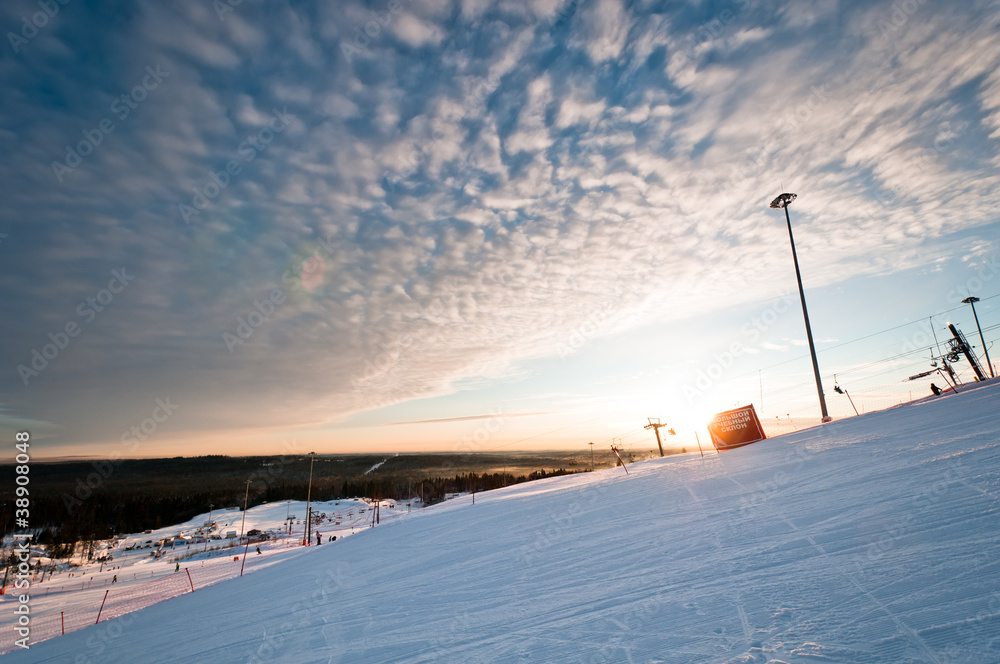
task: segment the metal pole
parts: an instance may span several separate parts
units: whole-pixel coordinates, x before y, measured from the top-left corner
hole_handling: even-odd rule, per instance
[[[591,446],[591,470],[593,473],[594,469],[594,449],[593,447],[594,443],[590,441],[589,445]]]
[[[104,604],[105,604],[109,591],[110,590],[106,590],[106,594],[102,600],[102,602],[95,624],[98,624],[100,619]]]
[[[995,375],[992,364],[989,357],[987,348],[974,305],[975,301],[978,301],[978,298],[974,299],[970,297],[965,300],[969,303],[972,309],[982,343],[985,356],[990,373],[991,378],[995,378]]]
[[[846,397],[847,395],[850,403],[851,403],[852,407],[855,411],[856,415],[860,415],[859,414],[856,407],[853,403],[853,399],[850,397],[849,393],[846,389],[844,390]]]
[[[698,445],[701,456],[704,457],[704,454],[702,448],[700,444],[700,439],[698,435],[697,431],[695,431],[696,441]]]
[[[615,454],[622,466],[625,470],[626,474],[630,474],[625,463],[619,453],[618,449],[612,444],[611,448]]]
[[[760,400],[760,406],[761,416],[763,417],[764,413],[763,402],[762,377],[762,370],[758,369],[759,378]]]
[[[811,329],[797,257],[787,204],[784,208],[795,270],[802,308],[807,336],[821,410],[823,422],[831,421],[825,400]]]
[[[252,481],[248,479],[246,482],[247,486],[246,485],[245,501],[242,520],[241,527],[240,541],[242,541],[245,523],[245,519],[248,501],[248,495],[249,485]]]
[[[241,562],[241,568],[240,577],[242,577],[245,565],[245,562],[249,544],[249,536],[245,545],[245,549],[243,558]]]
[[[307,520],[305,532],[304,546],[309,546],[309,540],[311,532],[311,517],[310,513],[311,497],[311,483],[313,468],[314,457],[315,453],[314,452],[310,452],[311,459],[309,481],[307,493]]]

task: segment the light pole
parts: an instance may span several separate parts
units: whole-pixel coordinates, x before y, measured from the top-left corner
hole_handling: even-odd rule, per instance
[[[242,520],[241,527],[240,541],[242,541],[245,523],[245,519],[248,501],[248,496],[249,486],[252,481],[248,479],[246,482],[247,487],[246,485],[245,501]]]
[[[310,471],[307,495],[306,526],[303,545],[308,547],[311,533],[311,514],[310,510],[311,500],[311,484],[315,452],[310,452],[311,461],[310,462]]]
[[[995,378],[995,374],[990,360],[985,342],[974,305],[974,303],[980,301],[979,297],[969,296],[961,302],[970,304],[972,309],[982,343],[985,356],[990,373],[991,378]]]
[[[210,537],[211,531],[212,529],[210,524],[212,523],[211,517],[212,511],[214,504],[210,502],[210,509],[208,521],[207,532],[205,533],[206,545],[204,551],[206,553],[208,548]]]
[[[807,336],[822,415],[822,422],[828,422],[833,420],[828,413],[823,390],[807,309],[797,256],[795,248],[788,210],[788,205],[797,198],[796,194],[788,193],[782,193],[769,204],[771,209],[784,209],[795,269]]]

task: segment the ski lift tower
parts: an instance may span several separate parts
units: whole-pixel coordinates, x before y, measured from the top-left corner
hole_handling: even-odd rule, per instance
[[[953,335],[953,339],[949,340],[950,351],[947,357],[952,363],[958,361],[960,354],[964,354],[966,358],[972,367],[978,382],[987,380],[984,372],[963,333],[953,324],[949,322],[948,327]]]
[[[649,423],[643,427],[647,430],[652,428],[655,433],[659,450],[660,457],[664,457],[664,452],[660,435],[659,429],[668,425],[664,423],[661,423],[659,418],[647,418]],[[676,431],[672,428],[668,428],[668,433],[671,435],[676,435]]]

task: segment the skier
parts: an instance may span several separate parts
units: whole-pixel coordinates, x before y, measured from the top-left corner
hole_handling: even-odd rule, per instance
[[[113,578],[112,583],[116,583],[117,581],[117,575],[114,575]]]
[[[175,572],[179,571],[179,562],[178,562],[176,563],[175,564]]]
[[[937,386],[933,383],[931,383],[930,388],[934,395],[937,396],[941,394],[942,390]]]
[[[318,531],[316,535],[317,539],[317,545],[321,545],[321,535]]]
[[[258,544],[258,546],[254,547],[256,548],[256,552],[259,556],[262,553]]]

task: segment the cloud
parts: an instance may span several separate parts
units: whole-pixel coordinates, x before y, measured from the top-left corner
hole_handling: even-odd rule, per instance
[[[387,423],[391,426],[419,424],[427,424],[451,422],[470,421],[501,417],[505,419],[515,417],[525,417],[551,414],[551,412],[538,412],[512,413],[504,412],[502,413],[489,413],[485,414],[448,418],[443,418]]]
[[[596,337],[739,305],[788,275],[784,221],[766,207],[780,183],[800,194],[791,211],[809,288],[969,256],[981,261],[997,251],[988,232],[1000,197],[996,143],[1000,129],[1000,42],[990,18],[974,8],[944,10],[924,3],[900,28],[879,29],[893,13],[892,3],[776,11],[750,3],[725,20],[685,6],[656,14],[612,0],[574,5],[553,3],[404,3],[388,27],[366,41],[353,41],[371,18],[369,6],[351,2],[321,8],[243,4],[221,22],[208,5],[139,3],[133,13],[113,18],[80,8],[80,22],[63,22],[0,64],[10,101],[0,119],[0,140],[11,158],[0,167],[6,210],[0,284],[11,295],[0,337],[5,374],[0,393],[11,417],[49,422],[54,441],[114,441],[161,397],[174,396],[182,406],[163,431],[203,432],[317,426],[380,406],[450,393],[468,382],[508,375],[520,361],[546,357],[597,312],[612,313]],[[126,267],[137,277],[26,385],[16,370],[69,322],[82,322],[76,307],[105,288],[111,270]],[[122,118],[110,109],[158,63],[171,74]],[[105,118],[115,126],[60,182],[53,171]],[[279,132],[267,127],[283,108],[291,119]],[[265,316],[261,310],[277,288],[282,300]],[[956,234],[985,235],[974,250]],[[206,202],[189,225],[180,211]]]
[[[574,19],[578,30],[572,43],[573,45],[586,51],[590,58],[596,65],[608,60],[620,58],[628,36],[630,17],[620,0],[595,0],[595,2],[581,4]]]

